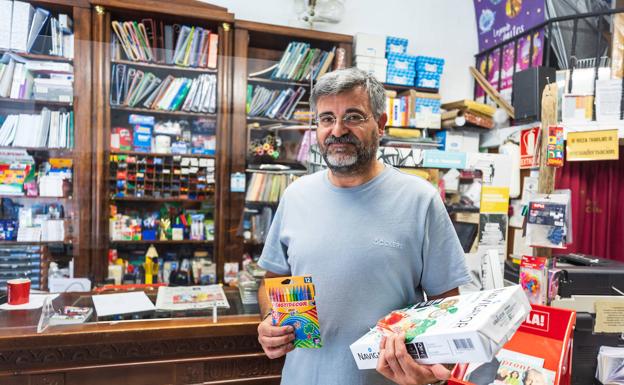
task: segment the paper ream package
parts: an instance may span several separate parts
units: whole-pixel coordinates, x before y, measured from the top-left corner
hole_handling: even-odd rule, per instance
[[[321,348],[322,344],[317,311],[315,303],[315,289],[310,276],[293,276],[289,277],[269,278],[265,279],[265,286],[267,294],[271,302],[272,310],[272,323],[276,326],[285,326],[289,325],[293,326],[295,334],[295,339],[292,344],[297,348]]]
[[[383,335],[404,331],[406,335],[406,347],[409,354],[420,364],[489,362],[500,349],[511,337],[526,318],[531,308],[521,286],[515,285],[506,288],[477,292],[420,303],[392,312],[378,322],[374,328],[352,344],[350,348],[359,369],[375,369],[379,355],[379,344]]]

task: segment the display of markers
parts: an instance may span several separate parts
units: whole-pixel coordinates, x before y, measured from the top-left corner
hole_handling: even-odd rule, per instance
[[[315,289],[310,276],[293,276],[291,277],[284,277],[265,279],[265,287],[272,306],[272,323],[276,326],[284,326],[289,325],[293,326],[295,334],[294,346],[300,348],[318,348],[322,347],[318,317],[315,301]]]

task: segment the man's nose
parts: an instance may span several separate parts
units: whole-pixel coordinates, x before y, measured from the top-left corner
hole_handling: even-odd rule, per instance
[[[337,119],[332,129],[331,134],[335,136],[336,137],[340,137],[344,135],[350,131],[346,128],[342,119]]]

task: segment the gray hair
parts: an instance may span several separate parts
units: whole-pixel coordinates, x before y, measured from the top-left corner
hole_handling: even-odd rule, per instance
[[[316,108],[318,100],[321,96],[335,95],[340,93],[349,91],[361,85],[368,92],[370,106],[375,119],[378,119],[385,112],[386,106],[386,99],[385,90],[382,84],[373,75],[354,67],[337,70],[323,75],[312,89],[310,100],[311,109],[316,112]]]

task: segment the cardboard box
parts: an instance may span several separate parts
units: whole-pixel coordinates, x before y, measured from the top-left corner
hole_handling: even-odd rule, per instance
[[[414,72],[415,74],[416,68],[416,57],[412,55],[391,53],[387,55],[388,65],[388,71],[401,72],[399,71]]]
[[[406,54],[408,45],[408,39],[396,37],[388,36],[386,38],[386,54],[398,53],[399,54]]]
[[[408,120],[409,126],[420,128],[430,128],[439,129],[441,126],[441,103],[439,94],[427,93],[419,92],[415,90],[408,90],[401,93],[399,96],[403,97],[404,95],[408,100]]]
[[[529,314],[531,307],[521,287],[515,285],[504,288],[478,292],[421,303],[391,313],[378,322],[375,328],[353,343],[350,348],[359,369],[375,369],[379,355],[379,343],[383,335],[405,331],[407,352],[420,364],[449,363],[466,363],[489,362],[500,349],[511,337]]]
[[[417,56],[415,60],[416,69],[417,73],[427,73],[438,74],[438,75],[442,74],[445,62],[444,59],[426,56]]]
[[[386,77],[386,83],[390,84],[403,85],[411,86],[414,85],[415,71],[400,71],[394,70],[388,67]]]
[[[386,41],[386,36],[368,34],[364,33],[356,33],[354,37],[354,56],[366,56],[383,58],[385,57]]]
[[[431,73],[427,72],[426,72],[416,74],[415,85],[417,87],[433,89],[440,89],[440,74]]]
[[[386,78],[387,63],[387,59],[383,58],[372,57],[362,56],[357,56],[355,59],[355,66],[360,69],[368,73],[373,74],[374,77],[381,82],[385,82]]]
[[[436,137],[441,143],[444,151],[458,151],[470,153],[479,152],[479,134],[475,132],[445,130],[436,133]]]

